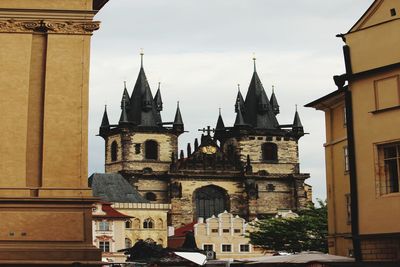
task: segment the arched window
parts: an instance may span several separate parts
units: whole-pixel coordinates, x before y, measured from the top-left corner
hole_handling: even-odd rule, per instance
[[[158,158],[158,144],[156,141],[152,140],[149,140],[145,142],[145,157],[146,159],[157,160]]]
[[[225,191],[221,188],[211,185],[200,188],[195,191],[196,213],[197,218],[202,216],[204,219],[209,218],[213,215],[217,215],[223,212],[228,209],[227,201],[227,197]]]
[[[125,248],[131,248],[132,247],[132,243],[131,239],[127,238],[125,238]]]
[[[113,141],[111,145],[111,161],[117,161],[118,157],[118,145],[116,141]]]
[[[128,229],[132,228],[132,221],[131,220],[127,220],[126,222],[125,220],[125,228],[129,228]]]
[[[154,221],[150,218],[148,218],[144,220],[143,224],[143,228],[150,228],[148,229],[154,228]]]
[[[153,192],[148,192],[145,194],[145,198],[150,201],[156,201],[157,199],[156,193],[155,195]]]
[[[273,143],[264,143],[262,146],[262,159],[265,161],[277,161],[278,159],[277,149],[277,145]]]

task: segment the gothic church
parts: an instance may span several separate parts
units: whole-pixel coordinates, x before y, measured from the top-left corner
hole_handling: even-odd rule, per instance
[[[169,225],[177,227],[196,221],[198,217],[208,218],[225,210],[248,220],[273,215],[282,210],[297,211],[306,207],[311,200],[311,187],[304,182],[310,175],[306,173],[299,173],[298,140],[305,134],[297,110],[292,124],[283,125],[279,123],[276,117],[279,113],[279,107],[274,91],[268,99],[255,67],[245,99],[239,90],[234,105],[237,119],[232,127],[226,127],[220,113],[214,130],[207,128],[199,140],[195,138],[193,146],[188,143],[186,157],[182,149],[178,153],[178,138],[184,131],[183,119],[178,105],[173,122],[163,122],[161,115],[163,104],[159,87],[153,98],[144,70],[142,54],[141,67],[133,90],[130,94],[125,86],[122,94],[120,118],[118,124],[110,124],[105,109],[99,133],[105,140],[105,173],[119,173],[148,200],[154,203],[167,203],[172,205],[169,214]]]

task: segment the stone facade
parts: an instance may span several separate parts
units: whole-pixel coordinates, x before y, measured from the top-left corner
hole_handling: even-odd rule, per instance
[[[169,204],[168,225],[179,227],[192,223],[200,217],[208,218],[225,210],[246,220],[271,216],[282,210],[290,210],[297,211],[306,207],[311,201],[311,187],[303,183],[310,175],[299,171],[298,140],[305,134],[297,111],[292,125],[279,125],[276,116],[279,112],[279,107],[274,93],[268,98],[255,71],[245,101],[239,92],[236,106],[237,118],[233,127],[225,127],[220,115],[215,129],[204,129],[200,141],[196,139],[194,143],[187,146],[186,153],[178,150],[178,136],[183,133],[184,126],[181,113],[178,105],[174,121],[170,123],[162,122],[160,112],[163,108],[160,87],[153,99],[144,71],[142,57],[142,65],[135,85],[131,95],[124,87],[121,103],[121,115],[118,125],[110,125],[105,109],[99,135],[105,139],[106,155],[105,169],[107,173],[120,173],[139,193],[153,204]]]

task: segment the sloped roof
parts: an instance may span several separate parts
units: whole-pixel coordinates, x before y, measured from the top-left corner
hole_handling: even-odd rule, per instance
[[[101,203],[102,209],[102,211],[106,214],[104,215],[93,215],[93,218],[105,218],[122,219],[128,219],[132,217],[127,215],[123,214],[111,207],[111,203]]]
[[[93,173],[89,178],[89,187],[92,187],[93,196],[100,197],[104,201],[110,202],[133,203],[149,203],[149,201],[142,197],[120,174],[114,173]]]

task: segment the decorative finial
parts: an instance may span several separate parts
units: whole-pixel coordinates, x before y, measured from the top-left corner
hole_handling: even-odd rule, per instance
[[[140,48],[141,63],[141,67],[143,67],[143,58],[144,52],[143,48]]]
[[[240,84],[237,84],[238,90],[240,93]]]
[[[107,104],[103,105],[105,106],[105,112],[107,109]]]
[[[177,101],[177,108],[179,108],[179,101]]]
[[[272,91],[274,94],[274,90],[275,86],[273,84],[272,86]]]
[[[219,115],[221,115],[221,107],[219,107]]]
[[[126,81],[124,81],[124,87],[126,90]]]
[[[255,54],[253,51],[253,56],[254,68],[254,72],[256,72],[256,59]]]
[[[299,105],[295,104],[295,109],[297,113],[297,106]]]
[[[158,82],[158,89],[160,89],[160,86],[161,82]]]

